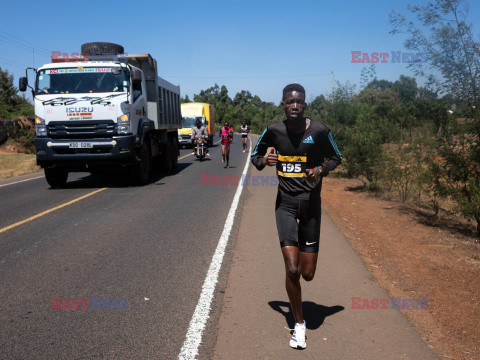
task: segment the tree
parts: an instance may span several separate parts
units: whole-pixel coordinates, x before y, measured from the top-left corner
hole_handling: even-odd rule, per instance
[[[435,86],[444,93],[452,93],[461,98],[467,100],[478,109],[479,102],[480,48],[477,35],[473,33],[473,26],[467,22],[469,6],[465,0],[436,0],[424,6],[408,6],[409,11],[415,16],[419,24],[410,21],[404,16],[394,11],[389,15],[393,29],[390,33],[405,33],[409,35],[404,44],[407,49],[417,51],[425,55],[426,62],[413,62],[409,65],[418,76],[427,76],[431,84]],[[442,77],[437,79],[429,72],[429,68],[439,71]]]
[[[390,81],[386,80],[382,80],[374,79],[365,87],[368,88],[376,90],[381,91],[382,91],[386,89],[390,89],[393,87],[393,83]]]
[[[370,83],[375,80],[376,80],[376,73],[375,64],[372,63],[369,67],[363,67],[361,71],[361,80],[360,80],[362,88],[364,88]]]
[[[397,92],[400,96],[404,102],[409,102],[414,100],[416,96],[418,91],[417,84],[415,78],[410,77],[402,75],[401,74],[399,80],[395,81],[393,84],[392,90]]]
[[[9,75],[8,70],[3,70],[0,67],[0,118],[12,119],[21,116],[30,117],[30,118],[34,116],[33,106],[25,97],[18,95],[18,89],[13,84],[13,75]]]
[[[406,48],[427,54],[426,63],[416,62],[409,64],[417,75],[426,76],[430,85],[440,92],[450,94],[469,105],[466,112],[467,119],[456,123],[456,131],[439,131],[439,152],[445,162],[444,169],[448,178],[446,184],[449,195],[458,205],[460,210],[465,217],[473,219],[477,225],[477,235],[480,236],[480,134],[480,100],[479,93],[480,71],[480,45],[478,41],[478,35],[474,33],[473,27],[468,21],[468,3],[463,0],[435,0],[424,6],[408,6],[409,10],[417,20],[418,25],[404,16],[393,11],[390,15],[390,21],[393,27],[392,33],[403,32],[410,36],[405,40]],[[436,78],[429,69],[437,70],[441,76]]]

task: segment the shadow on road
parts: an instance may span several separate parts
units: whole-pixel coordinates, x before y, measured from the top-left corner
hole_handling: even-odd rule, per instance
[[[63,189],[85,189],[92,188],[92,189],[104,187],[117,188],[132,187],[136,187],[130,175],[124,170],[107,170],[104,172],[100,172],[93,174],[87,173],[83,176],[67,182]],[[166,177],[176,175],[192,164],[189,162],[187,163],[178,163],[176,170],[168,172],[158,171],[154,171],[152,174],[148,185],[156,184],[162,179]],[[50,188],[53,190],[59,190]]]
[[[333,315],[338,312],[344,310],[344,307],[339,305],[329,307],[317,304],[313,302],[307,301],[303,301],[303,315],[306,322],[307,328],[311,330],[316,330],[323,324],[325,317]],[[289,328],[294,328],[295,324],[294,318],[290,308],[290,303],[283,301],[270,301],[268,303],[271,308],[284,316],[286,321]]]

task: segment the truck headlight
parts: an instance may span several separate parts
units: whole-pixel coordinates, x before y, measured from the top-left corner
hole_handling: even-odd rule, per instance
[[[130,124],[129,113],[122,115],[121,116],[117,118],[117,133],[120,134],[129,134],[130,132]]]
[[[37,116],[36,116],[35,120],[35,124],[36,136],[39,137],[46,137],[47,135],[47,129],[46,127],[45,120]]]

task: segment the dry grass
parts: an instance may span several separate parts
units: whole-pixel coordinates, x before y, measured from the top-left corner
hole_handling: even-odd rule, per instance
[[[41,170],[40,167],[36,165],[36,159],[35,155],[27,154],[13,153],[11,154],[0,154],[0,179],[22,175],[37,172]]]

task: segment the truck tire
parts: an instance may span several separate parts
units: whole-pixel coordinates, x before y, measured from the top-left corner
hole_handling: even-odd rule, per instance
[[[136,184],[140,185],[144,185],[148,184],[150,178],[151,170],[151,166],[152,166],[150,153],[148,144],[145,140],[141,145],[139,151],[138,156],[140,160],[138,164],[134,168],[134,180]]]
[[[91,55],[98,54],[123,54],[124,50],[123,46],[116,44],[104,42],[93,42],[89,43],[86,43],[81,46],[81,53],[86,53]]]
[[[44,171],[46,180],[49,185],[53,188],[60,188],[64,187],[67,181],[68,176],[68,172],[64,170],[53,168],[45,168]]]

